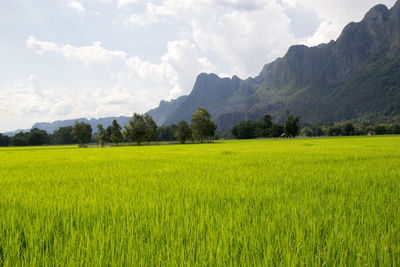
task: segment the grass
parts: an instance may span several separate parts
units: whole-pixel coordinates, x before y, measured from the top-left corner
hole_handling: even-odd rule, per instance
[[[228,265],[259,266],[337,265],[352,266],[400,266],[400,136],[382,137],[309,139],[299,140],[226,141],[210,144],[78,149],[74,147],[0,148],[0,266],[94,265],[99,266],[152,266],[156,265],[173,266],[224,266]]]

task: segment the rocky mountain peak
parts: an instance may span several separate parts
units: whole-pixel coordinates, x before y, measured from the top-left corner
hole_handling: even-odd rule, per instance
[[[364,20],[368,20],[366,21],[373,20],[377,20],[380,22],[382,22],[388,18],[390,13],[389,9],[384,5],[383,4],[379,4],[370,9],[368,13],[365,15]]]

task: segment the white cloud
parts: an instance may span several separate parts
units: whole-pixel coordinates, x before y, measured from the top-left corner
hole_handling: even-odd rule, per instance
[[[26,43],[27,47],[39,54],[43,54],[46,52],[50,51],[54,52],[58,52],[60,49],[58,45],[54,43],[50,42],[43,42],[39,41],[32,36],[29,36],[26,41]]]
[[[118,0],[118,6],[121,7],[131,4],[135,4],[139,2],[139,0]]]
[[[325,43],[337,39],[344,27],[349,23],[353,21],[360,21],[369,9],[375,5],[381,3],[387,5],[389,8],[393,6],[396,0],[383,0],[379,1],[375,0],[354,0],[350,1],[344,0],[329,1],[311,0],[283,0],[283,2],[293,7],[300,6],[300,5],[310,10],[314,10],[322,21],[318,29],[314,35],[301,41],[308,45],[317,45],[321,43]]]
[[[90,2],[94,2],[103,3],[110,4],[114,3],[114,0],[85,0],[83,1]]]
[[[200,56],[197,46],[187,40],[182,40],[178,41],[175,41],[168,43],[168,52],[162,58],[162,65],[172,69],[175,73],[173,79],[177,81],[170,93],[170,99],[181,95],[190,93],[197,75],[201,72],[217,72],[218,70],[208,59]]]
[[[161,16],[173,17],[178,23],[185,25],[190,39],[200,48],[203,53],[212,54],[230,66],[225,72],[232,74],[237,74],[243,77],[254,76],[260,71],[263,65],[282,55],[295,40],[294,36],[290,31],[290,21],[284,13],[283,9],[275,0],[269,1],[258,0],[254,1],[232,0],[201,1],[197,0],[165,0],[158,5],[148,4],[145,13],[131,15],[130,20],[133,26],[141,26],[158,22]]]
[[[34,36],[30,36],[26,41],[27,47],[39,54],[43,54],[46,52],[56,52],[60,53],[67,58],[74,60],[82,61],[86,66],[90,64],[97,64],[108,63],[117,60],[122,60],[126,57],[126,53],[122,51],[117,50],[113,51],[108,50],[102,47],[101,42],[95,42],[92,46],[75,47],[69,44],[65,45],[59,45],[55,43],[49,42],[44,42],[37,40]]]
[[[29,78],[31,89],[36,95],[43,97],[43,93],[41,89],[41,84],[39,79],[36,75],[32,74],[29,77]]]
[[[69,4],[70,7],[76,10],[80,13],[83,14],[85,13],[85,9],[82,3],[81,3],[77,1],[71,1]]]
[[[123,22],[127,26],[141,26],[141,27],[157,23],[160,21],[156,13],[157,13],[157,6],[151,3],[146,4],[146,8],[145,12],[131,15]]]
[[[94,64],[108,63],[116,60],[120,60],[126,58],[126,53],[122,51],[114,50],[116,51],[110,51],[102,47],[101,42],[95,42],[92,46],[76,47],[70,45],[66,45],[61,48],[61,53],[66,57],[71,59],[83,61],[85,65]]]

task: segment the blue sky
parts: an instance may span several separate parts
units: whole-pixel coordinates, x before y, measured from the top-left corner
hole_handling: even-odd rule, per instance
[[[32,123],[84,117],[96,117],[130,115],[134,112],[144,112],[158,105],[160,100],[166,100],[190,93],[197,75],[202,72],[214,72],[222,76],[237,75],[242,78],[258,75],[264,65],[285,54],[289,46],[296,44],[314,45],[336,39],[345,25],[352,21],[359,21],[372,6],[379,3],[392,7],[396,0],[332,0],[166,0],[162,1],[124,0],[15,0],[0,1],[0,132],[32,127]]]

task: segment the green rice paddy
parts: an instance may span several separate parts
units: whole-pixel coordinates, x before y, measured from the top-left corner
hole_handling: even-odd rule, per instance
[[[0,148],[0,266],[81,266],[285,266],[400,266],[400,136],[379,137],[281,140],[223,141],[212,144],[97,148],[57,147]]]

